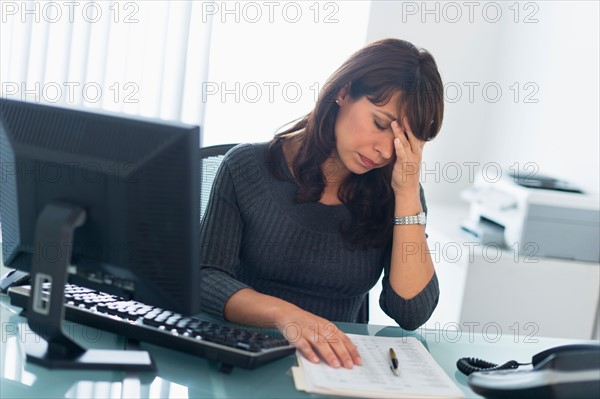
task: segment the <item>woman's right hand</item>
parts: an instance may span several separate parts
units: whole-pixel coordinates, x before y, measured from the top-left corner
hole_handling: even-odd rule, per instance
[[[333,323],[323,318],[306,311],[291,303],[279,298],[257,292],[249,288],[244,288],[232,295],[225,305],[224,316],[228,321],[269,328],[276,327],[292,345],[294,345],[310,362],[319,363],[321,357],[329,366],[351,368],[355,365],[362,365],[362,361],[357,348],[346,335]]]
[[[362,361],[356,346],[352,342],[334,323],[299,308],[295,307],[286,312],[277,324],[278,328],[287,340],[299,350],[305,358],[314,363],[319,363],[321,358],[332,367],[337,368],[342,366],[349,369],[356,365],[362,365]]]

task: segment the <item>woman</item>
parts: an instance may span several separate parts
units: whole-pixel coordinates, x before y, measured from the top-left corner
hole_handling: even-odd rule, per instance
[[[264,326],[276,326],[310,361],[319,362],[319,356],[332,367],[361,365],[360,355],[347,336],[336,328],[332,321],[354,322],[367,293],[384,273],[380,306],[404,328],[412,330],[424,323],[435,309],[439,295],[437,279],[427,247],[424,222],[425,202],[419,182],[419,171],[424,143],[437,135],[443,118],[443,85],[434,60],[429,53],[401,40],[387,39],[372,43],[352,55],[330,78],[321,93],[313,111],[266,144],[239,145],[226,155],[216,178],[201,230],[202,250],[202,298],[205,310],[233,322]]]

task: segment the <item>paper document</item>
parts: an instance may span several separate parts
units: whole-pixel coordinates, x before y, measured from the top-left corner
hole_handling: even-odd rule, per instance
[[[400,337],[396,338],[347,334],[353,343],[357,346],[363,361],[363,366],[354,366],[353,369],[333,368],[322,362],[315,364],[310,362],[297,352],[299,366],[292,370],[296,388],[311,393],[370,398],[464,398],[463,393],[437,363],[419,340],[413,337]],[[390,347],[395,351],[398,361],[398,375],[394,374],[390,367]]]

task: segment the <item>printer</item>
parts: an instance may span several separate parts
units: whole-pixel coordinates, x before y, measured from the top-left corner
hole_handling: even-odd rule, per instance
[[[530,177],[525,173],[515,173],[503,171],[502,176],[492,179],[482,175],[477,177],[472,186],[462,192],[461,197],[470,203],[469,218],[462,223],[462,229],[477,237],[483,245],[493,245],[518,251],[519,256],[530,257],[551,257],[600,263],[600,201],[598,196],[585,193],[566,182],[546,176],[535,175]]]

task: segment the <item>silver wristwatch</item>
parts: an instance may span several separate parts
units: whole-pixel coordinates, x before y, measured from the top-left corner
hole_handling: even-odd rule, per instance
[[[393,219],[393,224],[396,225],[409,225],[414,224],[425,225],[426,223],[426,213],[424,212],[420,212],[419,214],[411,216],[395,216]]]

